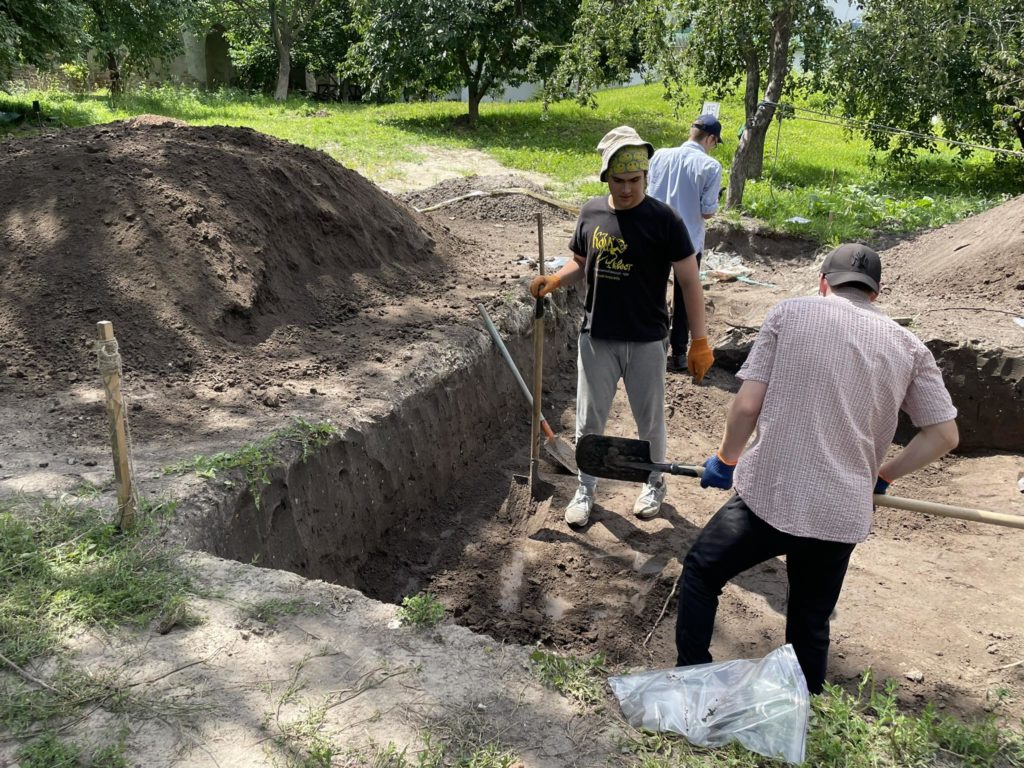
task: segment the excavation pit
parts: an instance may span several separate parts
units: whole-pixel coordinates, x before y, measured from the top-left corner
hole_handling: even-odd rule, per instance
[[[526,288],[536,256],[535,199],[525,217],[507,195],[463,217],[458,204],[421,216],[323,155],[238,129],[108,126],[12,144],[1,169],[13,180],[0,203],[9,214],[7,274],[0,309],[10,332],[2,339],[2,413],[9,430],[0,486],[4,492],[109,483],[110,458],[91,342],[95,320],[111,319],[121,345],[136,459],[146,494],[181,497],[175,532],[192,549],[349,586],[389,604],[422,590],[436,593],[453,621],[495,639],[577,654],[603,653],[609,664],[664,667],[674,661],[672,588],[688,545],[726,496],[673,477],[663,515],[642,523],[629,515],[638,487],[603,481],[590,526],[573,532],[560,519],[575,479],[545,466],[551,502],[530,510],[508,499],[511,477],[525,472],[530,412],[480,322],[476,304],[485,303],[528,379],[530,311]],[[946,701],[951,710],[980,713],[990,686],[1004,686],[1024,701],[1020,668],[1010,666],[1024,654],[1024,590],[1018,532],[879,509],[874,534],[857,549],[833,629],[832,680],[854,685],[866,668],[903,681],[909,668],[924,671],[906,697]],[[1021,330],[1013,321],[1024,283],[1019,246],[1024,200],[886,251],[884,310],[903,319],[935,350],[960,409],[966,452],[894,485],[894,494],[1015,513],[1024,511],[1016,485],[1022,462]],[[710,283],[711,329],[719,360],[702,387],[671,374],[667,394],[670,459],[688,464],[702,460],[718,443],[738,368],[769,305],[815,290],[818,249],[807,243],[736,233],[709,238],[709,246],[748,260],[753,282]],[[163,468],[189,456],[235,450],[298,418],[335,423],[340,436],[304,462],[294,459],[272,472],[257,504],[235,476],[207,481],[163,474]],[[723,594],[713,651],[719,658],[762,656],[783,641],[784,565],[774,561],[737,579]],[[545,413],[560,436],[572,438],[578,294],[560,293],[548,321]],[[573,221],[554,210],[545,219],[548,256],[562,255]],[[633,436],[628,409],[620,398],[612,412],[608,433]],[[77,198],[64,182],[67,169],[92,182],[93,198]]]

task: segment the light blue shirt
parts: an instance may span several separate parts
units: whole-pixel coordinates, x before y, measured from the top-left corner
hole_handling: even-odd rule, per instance
[[[705,234],[704,214],[714,214],[718,209],[718,199],[722,173],[722,164],[707,154],[697,141],[689,140],[680,146],[657,150],[649,162],[647,194],[671,206],[683,220],[695,251],[699,253],[703,251]]]

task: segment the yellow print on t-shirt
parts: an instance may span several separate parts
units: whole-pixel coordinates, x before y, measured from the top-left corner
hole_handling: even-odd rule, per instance
[[[617,273],[616,277],[628,275],[633,265],[620,257],[627,250],[628,246],[624,240],[596,227],[592,237],[592,242],[598,266],[602,271]]]

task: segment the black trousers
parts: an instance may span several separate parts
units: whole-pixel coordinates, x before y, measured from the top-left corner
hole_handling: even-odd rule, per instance
[[[789,588],[786,624],[786,642],[792,644],[811,693],[821,693],[827,667],[830,616],[838,600],[854,544],[799,537],[781,532],[756,516],[738,495],[734,495],[707,524],[686,556],[679,583],[680,595],[676,629],[677,667],[712,662],[709,650],[720,593],[729,580],[751,567],[774,557],[785,555]]]
[[[670,339],[671,355],[676,356],[681,355],[685,356],[688,348],[689,327],[683,295],[678,280],[673,279],[673,308],[671,324]],[[701,263],[702,253],[698,252],[696,256],[698,271]]]

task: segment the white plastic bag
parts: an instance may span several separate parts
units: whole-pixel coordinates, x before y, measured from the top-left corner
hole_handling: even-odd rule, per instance
[[[735,660],[611,677],[608,681],[628,722],[635,727],[679,733],[694,745],[710,747],[721,746],[735,740],[751,751],[770,757],[778,757],[795,764],[804,760],[809,713],[809,695],[806,682],[792,646],[787,644],[758,660]]]

